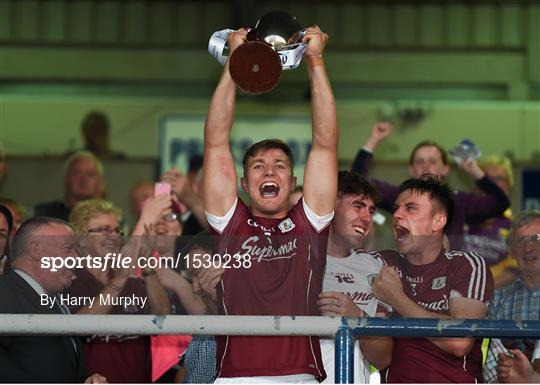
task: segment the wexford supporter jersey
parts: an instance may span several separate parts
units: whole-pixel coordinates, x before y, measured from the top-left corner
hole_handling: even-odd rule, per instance
[[[318,217],[309,209],[302,198],[283,219],[272,219],[252,216],[243,202],[239,198],[225,217],[216,217],[207,213],[207,217],[217,238],[217,247],[214,251],[222,256],[238,254],[249,256],[249,264],[243,263],[242,267],[226,269],[218,289],[218,299],[219,313],[223,315],[252,315],[315,316],[320,314],[315,304],[321,291],[326,258],[326,249],[328,237],[328,226],[333,216]],[[318,337],[297,336],[275,336],[257,337],[224,336],[217,338],[217,377],[282,376],[300,374],[312,374],[320,381],[326,377],[322,364]]]
[[[434,262],[426,265],[413,265],[407,262],[404,256],[395,251],[387,251],[381,252],[388,265],[397,267],[406,294],[426,310],[443,314],[449,314],[449,302],[457,298],[468,298],[483,302],[487,307],[493,295],[493,278],[483,258],[476,254],[457,251],[447,251],[443,249]],[[481,341],[477,339],[467,355],[459,357],[447,353],[425,338],[394,338],[394,344],[391,364],[386,373],[386,382],[391,383],[403,382],[424,383],[467,383],[482,382],[482,364]]]

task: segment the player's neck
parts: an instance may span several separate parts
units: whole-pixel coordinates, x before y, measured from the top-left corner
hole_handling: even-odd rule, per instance
[[[284,218],[286,217],[288,213],[288,209],[287,208],[271,213],[259,211],[256,207],[252,206],[251,205],[250,210],[250,211],[253,216],[264,218],[273,219],[279,219]]]
[[[327,249],[327,255],[336,258],[343,258],[347,257],[350,253],[350,247],[337,236],[331,229],[329,236],[328,244]]]
[[[427,245],[421,250],[412,252],[406,254],[407,261],[414,265],[425,265],[431,263],[435,261],[439,255],[443,246],[439,243],[440,244]]]

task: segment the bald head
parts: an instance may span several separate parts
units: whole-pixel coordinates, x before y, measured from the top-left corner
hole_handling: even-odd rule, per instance
[[[58,219],[50,218],[32,218],[21,225],[14,238],[12,246],[12,268],[20,270],[29,275],[40,284],[45,291],[49,293],[57,293],[66,289],[71,285],[71,281],[73,274],[68,268],[62,267],[53,272],[50,268],[44,268],[42,262],[45,257],[57,257],[64,258],[77,256],[75,239],[73,231],[67,222]]]
[[[69,207],[73,207],[77,203],[82,200],[97,198],[101,197],[104,190],[103,177],[103,166],[97,157],[88,151],[81,151],[71,156],[65,163],[64,186],[65,184],[65,200]]]

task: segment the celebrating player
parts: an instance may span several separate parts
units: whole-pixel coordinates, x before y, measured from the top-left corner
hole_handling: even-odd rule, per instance
[[[246,206],[238,197],[236,172],[229,144],[229,135],[233,124],[236,90],[227,64],[212,99],[204,131],[204,182],[203,195],[208,220],[217,237],[217,252],[223,255],[240,254],[249,261],[240,268],[225,269],[218,290],[219,313],[226,315],[319,315],[316,303],[322,287],[328,227],[332,219],[337,187],[337,150],[338,130],[334,99],[322,57],[328,36],[317,27],[307,28],[303,41],[308,45],[305,53],[310,81],[312,104],[312,147],[305,167],[303,198],[289,210],[289,196],[296,186],[296,180],[293,174],[293,159],[291,151],[284,142],[277,140],[266,140],[253,144],[244,155],[244,175],[240,184],[250,197],[250,207]],[[258,377],[279,382],[316,381],[326,377],[321,361],[318,337],[219,337],[217,350],[218,382],[224,382],[230,378],[249,377],[246,381],[253,382]],[[245,40],[247,30],[240,30],[229,34],[228,41],[229,47],[232,52]]]

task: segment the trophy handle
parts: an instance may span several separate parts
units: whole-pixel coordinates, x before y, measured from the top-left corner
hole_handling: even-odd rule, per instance
[[[294,69],[298,67],[300,63],[307,46],[305,43],[297,43],[282,47],[282,50],[277,51],[281,59],[283,70],[287,70]]]
[[[228,57],[227,37],[229,33],[234,32],[234,30],[230,29],[225,29],[218,31],[214,32],[210,38],[208,46],[208,51],[221,65],[225,65],[227,61]]]

